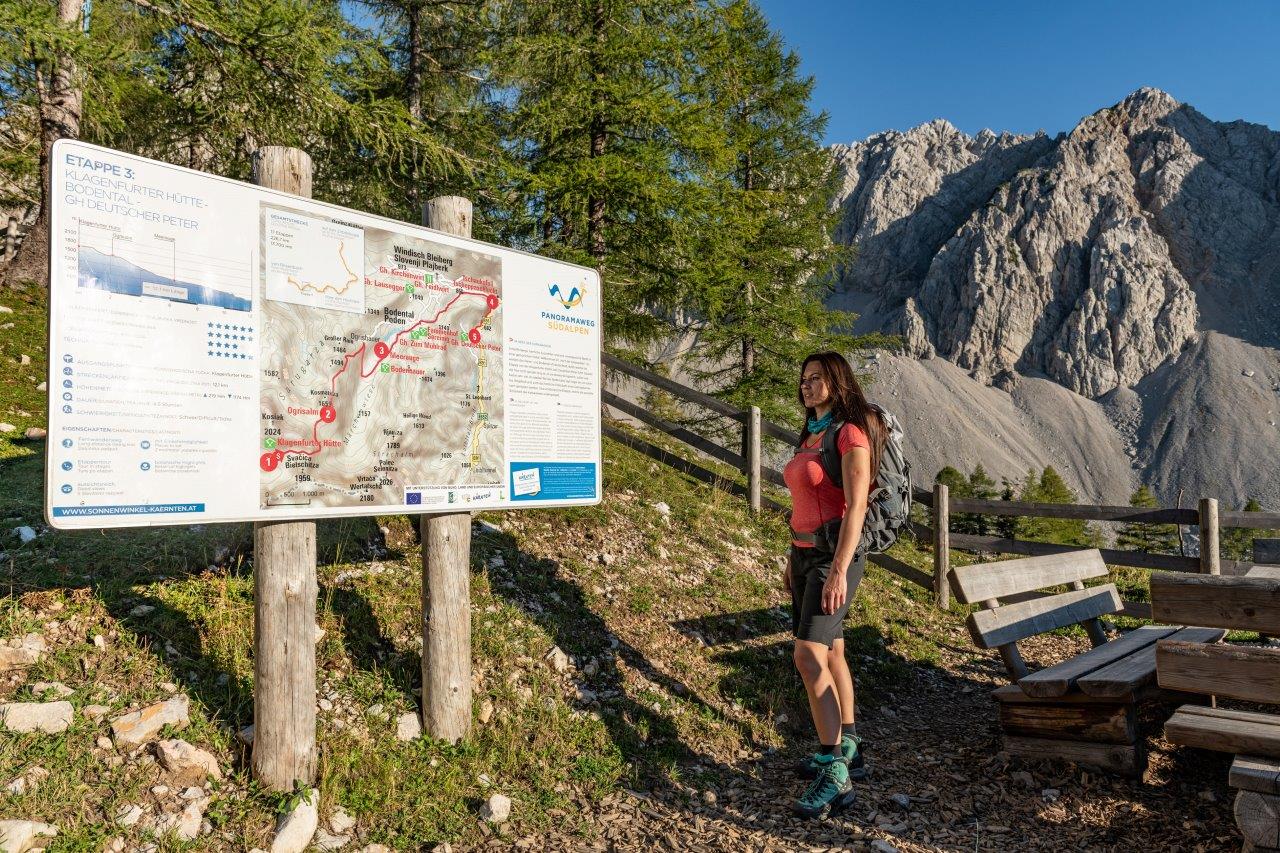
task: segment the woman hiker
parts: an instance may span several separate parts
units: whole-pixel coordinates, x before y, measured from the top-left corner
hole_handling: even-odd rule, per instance
[[[793,806],[798,815],[820,817],[851,804],[854,798],[850,779],[863,779],[867,773],[855,727],[854,682],[845,658],[842,623],[865,568],[865,554],[855,558],[872,485],[888,431],[877,412],[870,406],[846,359],[837,352],[820,352],[805,358],[801,371],[798,397],[808,416],[798,449],[782,473],[793,500],[791,523],[792,539],[783,585],[791,593],[795,642],[793,659],[805,686],[821,749],[799,767],[802,774],[814,778]],[[821,462],[824,436],[828,429],[839,429],[836,440],[844,489],[838,488],[826,473]]]

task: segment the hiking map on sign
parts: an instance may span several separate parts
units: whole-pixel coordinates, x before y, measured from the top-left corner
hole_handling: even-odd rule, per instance
[[[595,271],[65,139],[55,145],[51,218],[50,420],[45,514],[54,528],[108,527],[597,503],[600,498],[600,286]]]

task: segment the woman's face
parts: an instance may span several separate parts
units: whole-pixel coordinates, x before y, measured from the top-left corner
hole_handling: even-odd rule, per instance
[[[820,362],[816,361],[811,361],[803,367],[800,380],[800,392],[805,408],[814,408],[829,401],[830,393],[825,372]]]

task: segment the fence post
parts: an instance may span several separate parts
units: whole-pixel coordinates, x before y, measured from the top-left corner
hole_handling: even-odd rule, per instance
[[[1201,498],[1199,504],[1200,558],[1200,573],[1216,575],[1221,575],[1219,537],[1219,509],[1218,500],[1214,498]]]
[[[252,751],[252,773],[264,785],[276,791],[293,791],[296,782],[314,783],[316,748],[316,676],[315,643],[317,596],[315,522],[255,522],[254,527],[254,737]],[[312,162],[306,152],[295,148],[268,146],[256,150],[253,160],[254,181],[259,185],[310,198],[311,194]]]
[[[470,578],[471,515],[467,512],[425,514],[421,516],[423,637],[422,672],[422,719],[424,732],[430,737],[456,743],[470,732],[472,704]],[[431,198],[423,207],[423,224],[437,230],[465,237],[471,237],[472,201],[455,195]]]
[[[948,487],[944,484],[935,484],[933,494],[932,521],[934,533],[934,590],[936,607],[945,610],[950,607],[949,566],[949,520]]]
[[[19,236],[18,218],[14,216],[10,216],[7,223],[5,231],[3,250],[3,259],[7,261],[13,257],[16,253]]]
[[[751,406],[748,411],[746,424],[747,448],[746,456],[749,505],[752,513],[760,513],[762,503],[761,410],[756,406]]]

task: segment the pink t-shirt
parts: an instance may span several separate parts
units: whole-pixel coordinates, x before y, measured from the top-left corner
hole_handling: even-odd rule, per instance
[[[791,526],[796,532],[809,533],[817,530],[823,523],[844,516],[847,507],[843,490],[837,487],[826,474],[821,463],[822,438],[810,436],[807,442],[810,446],[799,448],[783,470],[783,476],[792,498]],[[871,447],[864,431],[855,424],[846,422],[837,438],[837,450],[841,457],[855,447]],[[798,547],[813,547],[813,543],[795,542]]]

